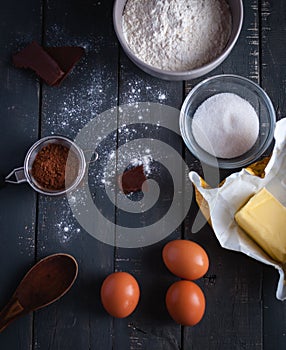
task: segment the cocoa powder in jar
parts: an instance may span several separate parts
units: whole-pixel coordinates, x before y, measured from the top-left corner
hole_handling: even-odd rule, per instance
[[[61,144],[52,143],[41,148],[34,160],[31,171],[32,175],[38,186],[45,190],[56,191],[61,191],[70,186],[74,182],[77,177],[79,169],[79,164],[75,154],[67,147]]]

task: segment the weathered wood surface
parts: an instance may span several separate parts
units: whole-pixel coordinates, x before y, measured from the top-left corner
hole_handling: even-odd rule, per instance
[[[207,224],[198,234],[191,234],[192,222],[192,215],[186,219],[187,238],[196,240],[202,244],[210,254],[210,268],[208,274],[209,278],[202,279],[202,287],[205,292],[208,308],[205,319],[205,323],[193,328],[185,328],[185,344],[194,349],[206,348],[211,349],[263,349],[263,306],[261,302],[261,285],[263,266],[255,261],[242,255],[221,249],[212,231]],[[244,3],[245,17],[241,35],[232,53],[221,66],[216,69],[212,74],[231,73],[244,76],[258,82],[259,78],[259,14],[258,1],[254,0]],[[193,157],[187,152],[188,165],[192,167]],[[207,168],[200,171],[206,179],[210,170]],[[221,180],[231,172],[221,171]],[[205,326],[208,330],[206,337]]]
[[[286,314],[285,304],[275,299],[277,272],[243,255],[221,249],[210,227],[206,225],[197,233],[192,233],[192,226],[198,210],[194,201],[183,224],[164,240],[144,248],[115,248],[99,241],[87,233],[74,217],[66,197],[52,198],[36,195],[27,185],[15,186],[11,185],[1,190],[0,205],[0,265],[0,305],[4,305],[23,275],[35,260],[55,252],[66,252],[75,256],[79,263],[79,276],[74,287],[64,298],[44,309],[18,320],[0,335],[0,349],[53,349],[92,349],[145,349],[226,350],[230,349],[281,350],[286,348]],[[139,102],[163,103],[179,109],[186,94],[200,79],[187,82],[169,82],[151,77],[134,66],[121,50],[112,27],[112,1],[83,1],[29,0],[22,3],[15,0],[2,4],[0,15],[0,95],[1,121],[0,174],[6,174],[15,167],[22,165],[26,151],[37,138],[52,134],[59,134],[74,138],[89,121],[115,106]],[[272,98],[278,118],[285,117],[286,63],[286,4],[281,0],[274,2],[251,0],[244,3],[245,17],[242,33],[232,53],[224,63],[209,75],[232,73],[245,76],[261,84]],[[161,252],[165,242],[180,237],[195,240],[205,247],[210,257],[210,268],[206,276],[198,282],[206,295],[207,307],[204,319],[195,327],[182,327],[173,322],[167,313],[164,302],[166,290],[175,279],[162,264]],[[15,69],[11,63],[11,54],[33,40],[48,46],[77,45],[86,48],[86,55],[59,88],[45,86],[29,71]],[[125,319],[114,319],[105,312],[100,302],[100,287],[103,280],[109,273],[120,270],[131,272],[138,280],[142,292],[139,305],[134,314]],[[114,223],[126,220],[121,211],[103,203],[104,175],[103,163],[109,155],[124,139],[124,134],[115,132],[105,144],[101,142],[99,164],[90,164],[90,187],[92,194]],[[138,137],[163,139],[182,155],[189,167],[203,175],[211,170],[203,168],[184,146],[180,138],[173,138],[159,128],[138,131]],[[166,206],[173,195],[166,182],[164,189]],[[121,126],[124,117],[119,113],[113,121],[116,128]],[[180,184],[183,190],[188,180],[186,173]],[[154,214],[160,216],[164,207],[163,203]],[[222,178],[230,172],[221,172]]]
[[[39,84],[37,80],[20,70],[16,70],[11,64],[11,54],[15,52],[33,39],[41,40],[41,10],[39,2],[35,0],[29,0],[25,4],[17,1],[11,1],[3,4],[0,15],[0,41],[0,77],[1,81],[0,88],[1,123],[0,134],[1,143],[0,152],[0,173],[5,176],[16,167],[22,166],[25,154],[34,141],[38,139],[39,101],[38,95],[39,89]],[[36,203],[36,196],[27,185],[19,186],[9,185],[1,189],[0,208],[0,223],[1,227],[0,242],[0,284],[1,288],[0,297],[1,307],[6,303],[28,268],[35,262],[35,236],[37,220]],[[33,331],[33,316],[31,315],[16,321],[14,326],[6,330],[0,337],[0,349],[6,349],[25,350],[30,348],[33,341],[32,335]]]
[[[73,139],[84,125],[98,114],[116,105],[118,72],[118,48],[111,22],[112,3],[65,1],[59,2],[55,0],[47,2],[44,8],[44,45],[50,46],[73,45],[83,46],[86,52],[85,56],[78,64],[65,82],[58,88],[43,87],[42,100],[41,136],[49,135],[54,133],[64,135]],[[41,257],[57,251],[65,251],[75,256],[79,264],[79,274],[76,284],[69,294],[60,302],[53,305],[48,309],[40,311],[35,315],[35,349],[110,349],[112,345],[113,320],[106,315],[100,303],[100,286],[105,276],[113,271],[113,264],[114,250],[112,246],[105,245],[94,238],[84,231],[73,216],[66,197],[53,199],[43,197],[39,198],[38,214],[38,242],[37,256]]]
[[[261,85],[267,92],[271,98],[275,107],[277,114],[277,119],[280,119],[286,115],[286,101],[285,97],[286,89],[286,81],[285,77],[286,71],[286,53],[284,49],[286,42],[286,5],[285,1],[272,2],[262,0],[261,5]],[[285,331],[286,327],[286,306],[285,302],[282,303],[272,297],[275,292],[275,286],[277,282],[277,277],[272,269],[265,267],[263,273],[262,291],[263,313],[263,335],[264,345],[266,349],[282,349],[286,347],[286,335]]]

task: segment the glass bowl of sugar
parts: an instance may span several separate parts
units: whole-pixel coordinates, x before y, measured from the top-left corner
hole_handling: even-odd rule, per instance
[[[182,106],[180,114],[180,128],[182,136],[186,145],[193,155],[203,163],[216,167],[227,169],[239,168],[256,161],[268,148],[273,140],[276,118],[274,107],[269,97],[261,87],[247,78],[235,75],[219,75],[207,79],[195,86],[187,96]]]

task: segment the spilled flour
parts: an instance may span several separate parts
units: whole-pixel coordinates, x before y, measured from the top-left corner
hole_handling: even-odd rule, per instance
[[[142,99],[156,103],[167,103],[170,97],[168,86],[156,81],[151,83],[145,79],[135,75],[129,77],[127,82],[122,83],[123,88],[118,93],[117,86],[117,74],[114,69],[113,64],[116,64],[116,71],[118,62],[101,60],[102,48],[107,45],[105,38],[91,34],[84,37],[75,37],[60,26],[55,24],[49,27],[46,34],[51,39],[48,44],[56,46],[69,45],[81,46],[85,48],[86,54],[73,69],[69,76],[57,90],[44,88],[42,110],[43,114],[42,123],[43,136],[54,134],[66,136],[74,139],[85,125],[94,118],[101,118],[102,113],[118,105],[118,94],[120,104],[132,105],[142,101]],[[57,199],[57,205],[53,204],[55,200],[45,199],[45,211],[44,216],[50,217],[50,226],[46,230],[44,226],[40,229],[44,234],[43,242],[49,239],[51,232],[47,231],[52,227],[55,238],[59,244],[66,245],[70,244],[79,238],[84,232],[74,215],[66,198]],[[139,130],[135,127],[127,125],[118,120],[120,126],[107,144],[103,140],[99,140],[101,147],[101,157],[109,162],[116,159],[116,150],[110,149],[110,145],[116,142],[119,137],[125,142],[129,142],[130,138],[138,136],[143,133],[150,133],[145,114],[140,111],[134,120],[134,124],[139,123],[146,123],[145,130]],[[107,169],[101,164],[97,167],[89,166],[89,176],[92,180],[90,190],[94,199],[98,194],[98,189],[107,189],[112,182],[112,177],[116,176],[116,168]],[[116,160],[121,170],[130,165],[143,164],[147,175],[150,171],[150,165],[152,157],[151,147],[138,148],[121,158]],[[80,188],[69,196],[69,201],[81,202],[84,208],[85,197]],[[124,73],[128,68],[123,62],[120,67]]]

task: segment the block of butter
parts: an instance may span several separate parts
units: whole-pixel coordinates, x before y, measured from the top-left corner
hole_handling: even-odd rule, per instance
[[[282,263],[286,262],[286,209],[270,192],[263,188],[248,201],[235,215],[235,219],[239,226],[273,259]]]

